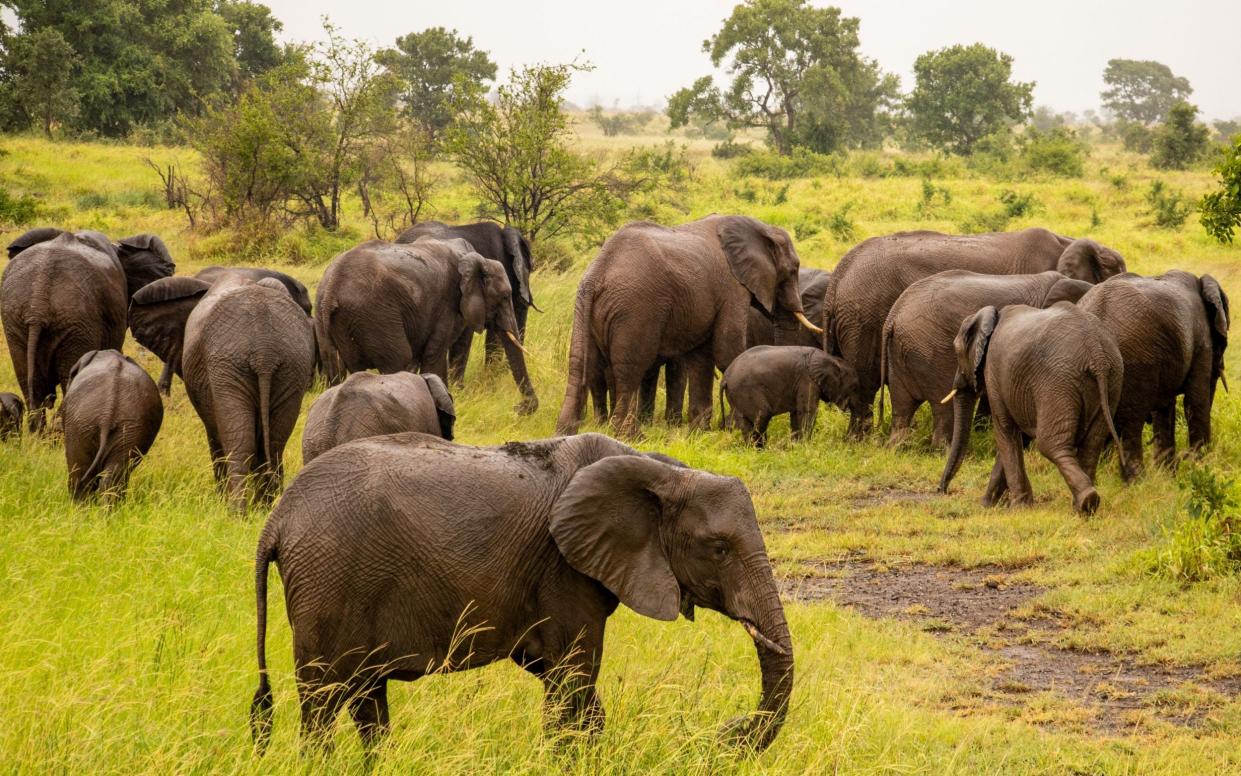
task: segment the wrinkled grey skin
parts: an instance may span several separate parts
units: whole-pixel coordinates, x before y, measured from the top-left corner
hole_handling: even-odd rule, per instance
[[[1229,325],[1229,300],[1215,279],[1175,270],[1150,278],[1129,274],[1119,275],[1091,289],[1078,304],[1099,318],[1115,337],[1125,363],[1125,379],[1115,420],[1124,450],[1122,476],[1129,481],[1143,470],[1142,430],[1147,421],[1154,424],[1154,455],[1157,465],[1174,467],[1176,458],[1175,423],[1177,398],[1182,395],[1190,448],[1196,453],[1211,440],[1211,413],[1217,382],[1222,377]]]
[[[257,282],[229,274],[212,284],[186,277],[166,278],[136,293],[131,310],[131,327],[137,340],[168,363],[178,348],[186,391],[205,428],[216,480],[227,492],[232,509],[243,512],[253,498],[263,504],[276,496],[283,480],[283,450],[297,420],[303,395],[313,380],[315,345],[312,323],[281,283],[268,277]]]
[[[822,349],[822,337],[798,324],[796,320],[788,316],[778,318],[765,315],[759,308],[752,306],[749,312],[747,342],[750,347],[761,345],[798,345]],[[809,321],[822,321],[825,295],[831,273],[822,269],[802,267],[799,271],[799,289],[804,312]]]
[[[1035,439],[1039,451],[1056,465],[1072,492],[1074,510],[1088,514],[1096,512],[1100,502],[1094,483],[1098,459],[1109,437],[1118,441],[1112,417],[1120,398],[1125,369],[1116,340],[1095,316],[1068,302],[1061,302],[1045,309],[1013,304],[1001,310],[988,305],[962,323],[954,343],[958,366],[954,402],[954,435],[939,490],[945,493],[967,450],[976,398],[984,392],[990,405],[998,455],[982,502],[984,506],[996,505],[1007,492],[1012,503],[1030,505],[1034,499],[1022,458],[1026,440]]]
[[[426,433],[452,441],[455,416],[453,400],[442,380],[434,374],[420,375],[408,372],[380,375],[367,372],[356,372],[340,385],[329,388],[311,405],[303,434],[302,452],[304,464],[333,448],[357,439],[409,431]]]
[[[826,354],[820,348],[804,346],[757,346],[749,349],[733,360],[721,379],[721,427],[724,427],[723,400],[725,394],[732,409],[732,420],[749,442],[761,448],[765,446],[768,424],[773,417],[790,412],[791,435],[794,439],[809,438],[813,431],[820,400],[848,410],[848,402],[855,400],[857,379],[853,369],[838,358]]]
[[[714,368],[724,369],[746,348],[750,304],[778,317],[803,315],[798,282],[799,259],[787,232],[746,216],[712,216],[671,228],[647,222],[630,223],[609,238],[582,278],[576,299],[565,397],[557,423],[557,434],[577,433],[589,389],[594,395],[597,410],[609,388],[613,394],[612,423],[622,433],[632,433],[637,428],[640,385],[654,367],[673,359],[683,359],[690,390],[690,418],[693,425],[704,428],[710,423]]]
[[[347,373],[375,369],[382,373],[409,371],[433,373],[448,382],[449,351],[464,336],[492,328],[517,338],[518,328],[512,303],[512,290],[503,266],[474,252],[466,240],[423,238],[414,243],[401,245],[376,241],[364,243],[336,257],[328,266],[317,289],[315,326],[321,357],[325,364],[335,357]],[[538,404],[521,349],[514,346],[509,355],[521,377],[518,382],[524,398],[516,409],[524,415],[534,411]]]
[[[958,268],[984,274],[1032,274],[1054,269],[1069,277],[1095,283],[1126,270],[1123,258],[1116,252],[1087,239],[1074,240],[1038,227],[1015,232],[956,236],[927,231],[904,232],[869,239],[850,250],[833,271],[829,281],[824,308],[824,349],[848,362],[858,372],[861,413],[851,416],[849,435],[857,439],[870,431],[874,400],[880,386],[880,342],[884,322],[893,304],[911,283],[942,271]]]
[[[12,436],[20,436],[23,419],[25,415],[25,406],[21,398],[15,394],[3,391],[0,395],[0,440],[6,439]]]
[[[962,270],[951,270],[936,274],[912,284],[903,292],[891,309],[884,324],[880,359],[880,421],[883,415],[882,385],[888,385],[892,407],[891,444],[900,444],[911,434],[914,415],[923,402],[929,402],[933,417],[932,445],[945,448],[952,439],[953,406],[940,403],[953,387],[957,369],[953,344],[962,320],[988,305],[1000,308],[1010,304],[1021,304],[1041,308],[1063,301],[1075,302],[1092,287],[1089,283],[1067,277],[1054,270],[1036,274],[988,275]]]
[[[459,446],[427,435],[408,433],[355,441],[320,456],[299,473],[271,514],[258,542],[256,576],[260,684],[251,707],[251,729],[261,747],[269,736],[273,704],[265,657],[268,565],[278,563],[293,635],[304,739],[324,746],[338,711],[347,707],[368,751],[389,732],[386,683],[511,659],[543,681],[550,727],[601,730],[605,715],[596,690],[607,620],[619,602],[648,617],[670,621],[706,606],[743,623],[755,642],[762,678],[759,714],[734,723],[729,735],[761,749],[771,742],[783,723],[793,682],[793,645],[750,496],[741,481],[679,466],[662,456],[648,457],[610,438],[594,434],[485,448]]]
[[[512,301],[517,327],[517,337],[523,344],[529,310],[535,305],[529,277],[535,267],[529,243],[517,228],[488,221],[457,225],[450,225],[435,221],[425,221],[411,227],[394,240],[399,244],[412,243],[424,237],[443,239],[459,238],[467,241],[475,252],[486,258],[497,261],[504,266],[512,291]],[[485,347],[485,363],[489,365],[498,358],[501,352],[506,354],[515,380],[520,388],[526,376],[519,369],[519,362],[511,358],[515,347],[501,331],[489,327],[486,332]],[[456,384],[462,383],[474,337],[473,331],[467,333],[451,348],[449,362],[450,381]]]
[[[71,381],[62,406],[69,491],[74,499],[83,500],[97,495],[108,500],[123,498],[132,471],[147,453],[154,442],[162,425],[163,408],[157,387],[149,375],[133,360],[114,350],[90,351],[81,357],[71,372]]]
[[[124,341],[129,295],[152,280],[171,275],[176,268],[163,243],[152,234],[126,238],[115,246],[101,233],[84,231],[75,233],[44,227],[20,235],[8,248],[10,260],[0,281],[0,309],[10,357],[30,415],[30,429],[42,430],[46,411],[55,403],[56,389],[67,390],[70,370],[85,353],[94,350],[120,349]]]

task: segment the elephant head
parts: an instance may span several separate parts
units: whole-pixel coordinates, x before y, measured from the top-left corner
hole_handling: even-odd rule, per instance
[[[1201,297],[1204,303],[1210,328],[1213,350],[1213,375],[1221,380],[1226,392],[1228,390],[1223,361],[1228,339],[1229,319],[1229,301],[1219,284],[1211,275],[1203,275],[1199,281]]]
[[[798,255],[787,232],[746,216],[730,216],[721,219],[717,228],[717,235],[731,271],[737,281],[749,291],[753,300],[764,314],[771,317],[780,311],[792,315],[807,329],[820,335],[823,331],[807,319],[803,310],[798,280],[800,264]]]
[[[949,454],[939,486],[940,492],[946,492],[948,485],[958,470],[968,446],[977,397],[984,391],[983,373],[989,342],[999,321],[999,312],[995,306],[987,306],[964,320],[954,341],[954,347],[958,363],[958,370],[953,389],[942,401],[954,401],[954,431]]]
[[[1047,292],[1040,307],[1049,307],[1061,301],[1066,301],[1074,304],[1088,291],[1094,286],[1089,282],[1067,277],[1062,277],[1054,282]]]
[[[696,605],[712,609],[740,622],[756,644],[762,678],[762,693],[756,716],[732,726],[732,734],[761,749],[777,735],[786,714],[793,681],[792,641],[749,493],[739,480],[675,466],[645,456],[611,456],[579,469],[553,505],[549,529],[558,548],[572,568],[598,581],[635,612],[660,620],[674,620],[679,612],[692,621]]]
[[[497,261],[485,258],[468,247],[468,243],[459,239],[448,242],[460,243],[466,247],[458,255],[457,266],[461,299],[459,310],[467,328],[478,333],[489,327],[502,331],[515,343],[519,343],[517,322],[512,302],[512,289],[503,265]]]
[[[37,244],[48,241],[62,234],[64,230],[52,227],[39,227],[28,231],[19,236],[10,243],[7,249],[10,261],[25,249]]]
[[[209,283],[190,277],[168,277],[150,283],[138,290],[131,302],[129,313],[130,328],[136,340],[166,363],[172,365],[176,374],[180,375],[180,359],[183,337],[187,321],[194,308],[211,287]]]
[[[448,441],[452,441],[456,417],[455,412],[455,405],[447,387],[438,375],[431,373],[421,375],[434,401],[441,431],[441,436]]]
[[[1092,240],[1083,238],[1072,241],[1064,250],[1059,257],[1056,268],[1060,272],[1068,277],[1092,283],[1098,283],[1112,276],[1127,271],[1123,257],[1114,250],[1103,246]]]
[[[127,298],[131,299],[138,290],[153,281],[172,276],[175,272],[176,266],[170,253],[161,238],[152,234],[141,234],[121,239],[115,247],[116,253],[124,271],[127,283]]]
[[[505,250],[510,259],[517,282],[517,291],[520,298],[529,306],[534,306],[529,277],[534,268],[533,260],[528,241],[516,228],[507,225],[502,231]]]
[[[856,395],[858,391],[858,378],[855,370],[840,358],[816,350],[812,357],[809,366],[810,373],[819,386],[820,399],[825,403],[832,404],[845,411],[853,411],[858,401]]]

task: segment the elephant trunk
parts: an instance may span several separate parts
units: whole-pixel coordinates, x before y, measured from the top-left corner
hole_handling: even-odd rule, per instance
[[[755,608],[753,619],[743,618],[741,622],[754,641],[759,662],[761,678],[761,696],[754,714],[732,722],[725,733],[736,743],[760,751],[770,745],[780,731],[785,720],[793,687],[794,673],[793,645],[776,584],[769,564],[763,557],[764,570],[754,572],[755,588],[759,593],[759,604]]]
[[[538,398],[529,376],[525,360],[525,349],[517,339],[509,331],[506,336],[501,339],[513,377],[523,397],[522,401],[518,406],[519,414],[530,414],[536,411],[538,407]]]
[[[953,390],[954,428],[950,450],[939,485],[939,492],[946,493],[949,484],[958,471],[969,444],[972,428],[977,395],[967,387]]]

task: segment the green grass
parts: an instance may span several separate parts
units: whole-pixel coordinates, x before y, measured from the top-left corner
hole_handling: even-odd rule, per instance
[[[1182,773],[1241,770],[1241,702],[1220,698],[1197,730],[1150,724],[1126,736],[1098,734],[1073,700],[1035,693],[1016,706],[996,706],[984,693],[997,662],[963,638],[928,634],[917,623],[871,620],[830,604],[789,604],[798,667],[794,704],[784,731],[768,753],[741,759],[715,742],[720,725],[751,708],[759,688],[752,648],[741,629],[709,612],[696,622],[658,623],[621,609],[610,624],[600,690],[608,712],[608,729],[595,744],[560,743],[540,733],[540,684],[510,664],[392,687],[394,733],[376,765],[380,773],[398,772],[951,773],[1007,772]],[[0,756],[8,772],[361,772],[356,735],[342,724],[338,751],[327,765],[298,756],[289,628],[274,574],[267,650],[275,674],[276,718],[273,748],[261,762],[251,753],[245,715],[256,681],[252,557],[264,514],[233,518],[213,491],[202,429],[178,382],[153,451],[134,476],[129,498],[113,509],[72,505],[66,491],[63,451],[53,439],[27,438],[0,446]],[[1236,673],[1241,646],[1241,582],[1229,575],[1190,585],[1152,574],[1147,561],[1185,519],[1176,479],[1158,471],[1125,488],[1109,459],[1101,476],[1102,510],[1090,521],[1071,514],[1067,491],[1052,465],[1035,454],[1027,458],[1037,501],[1033,509],[986,509],[977,506],[993,450],[988,434],[976,434],[975,449],[947,497],[932,496],[943,459],[929,450],[926,416],[911,447],[894,452],[877,441],[846,445],[842,415],[825,409],[812,442],[792,444],[784,420],[776,421],[768,450],[751,451],[731,433],[649,427],[640,443],[706,469],[741,476],[751,488],[778,574],[798,574],[856,552],[883,563],[995,564],[1048,589],[1033,605],[1066,625],[1053,636],[1060,646],[1130,653],[1140,662],[1206,666],[1217,674]],[[797,243],[804,264],[830,268],[856,240],[909,227],[953,230],[977,213],[999,211],[1001,190],[1034,196],[1038,210],[1008,222],[1009,229],[1039,224],[1073,236],[1088,234],[1122,251],[1132,270],[1152,274],[1171,267],[1211,273],[1239,300],[1238,249],[1213,245],[1194,221],[1172,231],[1154,229],[1143,195],[1156,177],[1196,198],[1211,185],[1205,171],[1158,175],[1132,155],[1096,148],[1083,179],[993,180],[950,160],[932,182],[950,193],[922,208],[922,178],[890,176],[891,154],[854,154],[841,176],[776,182],[735,179],[702,140],[690,142],[694,180],[682,202],[659,205],[658,217],[675,222],[714,212],[743,212],[809,235]],[[153,230],[165,237],[184,274],[210,263],[234,263],[227,236],[191,233],[178,213],[159,209],[158,180],[142,159],[194,161],[186,150],[7,138],[0,161],[0,186],[40,198],[48,222],[120,235]],[[477,352],[457,401],[459,441],[483,444],[550,435],[562,396],[573,293],[591,250],[581,250],[566,273],[535,272],[532,285],[544,314],[532,314],[527,346],[541,410],[524,419],[511,412],[520,395],[505,371],[485,372]],[[356,219],[338,235],[298,232],[279,241],[267,261],[313,286],[324,265],[341,248],[370,236]],[[1216,440],[1204,464],[1234,476],[1241,447],[1241,412],[1235,399],[1221,393],[1216,402]],[[451,172],[432,216],[468,219],[474,203]],[[602,138],[583,126],[581,142],[602,155],[666,137]],[[866,494],[891,489],[929,495],[884,504]],[[290,476],[300,467],[300,427],[285,453]],[[16,389],[8,358],[1,358],[0,389]],[[126,347],[155,375],[160,365],[129,342]],[[838,224],[842,212],[853,225],[852,239]],[[1233,385],[1241,385],[1241,369],[1228,365]]]

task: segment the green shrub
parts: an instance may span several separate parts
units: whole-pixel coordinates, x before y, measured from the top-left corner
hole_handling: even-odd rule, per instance
[[[998,195],[998,199],[1003,206],[1005,212],[1009,218],[1020,218],[1034,213],[1040,206],[1033,193],[1020,194],[1013,190],[1004,190]]]
[[[739,176],[753,176],[773,180],[782,180],[809,177],[820,175],[832,175],[839,176],[842,172],[842,158],[837,155],[820,154],[800,147],[794,149],[790,155],[785,156],[771,151],[757,152],[740,157],[734,164],[734,173]]]
[[[715,145],[712,149],[711,153],[713,157],[721,159],[732,159],[737,158],[755,153],[755,149],[749,144],[735,142],[731,137],[729,139]]]
[[[1074,130],[1064,127],[1057,127],[1048,131],[1040,131],[1032,127],[1027,130],[1022,141],[1022,158],[1031,170],[1062,177],[1081,177],[1084,173],[1084,163],[1088,150],[1086,144],[1078,138]]]
[[[1220,243],[1231,243],[1235,229],[1241,228],[1241,134],[1234,139],[1231,149],[1225,149],[1222,159],[1215,170],[1220,180],[1220,188],[1205,195],[1199,204],[1200,220],[1206,231]]]
[[[1184,501],[1184,518],[1166,532],[1162,546],[1146,551],[1140,556],[1145,567],[1151,573],[1185,583],[1192,583],[1235,574],[1241,569],[1241,529],[1238,523],[1235,480],[1218,474],[1206,466],[1192,468],[1180,482]]]
[[[1154,167],[1162,169],[1185,169],[1206,156],[1210,147],[1210,129],[1195,120],[1199,109],[1185,102],[1181,102],[1171,108],[1164,123],[1155,130],[1151,162]]]
[[[1175,230],[1182,227],[1190,214],[1194,211],[1194,206],[1182,192],[1168,187],[1160,179],[1152,182],[1151,186],[1146,196],[1149,207],[1148,213],[1152,216],[1154,225],[1160,229]]]
[[[1009,223],[1010,218],[1006,209],[991,211],[980,211],[970,215],[958,225],[962,234],[973,234],[1004,231]]]
[[[23,226],[36,220],[43,210],[38,199],[29,195],[12,195],[5,188],[0,188],[0,223],[13,226]]]
[[[849,217],[849,213],[853,206],[852,203],[848,203],[828,218],[827,225],[828,229],[839,242],[853,242],[856,232],[854,223]]]
[[[792,224],[794,235],[797,241],[806,240],[818,234],[822,228],[822,224],[819,218],[808,215],[803,215],[800,219]]]
[[[1147,154],[1151,152],[1153,145],[1154,134],[1152,130],[1142,123],[1130,121],[1118,122],[1116,128],[1125,149],[1134,153]]]
[[[935,185],[929,177],[924,177],[921,186],[921,198],[916,208],[917,216],[922,219],[927,219],[933,217],[935,213],[937,198],[942,205],[946,206],[950,204],[952,199],[950,191],[945,187]]]

